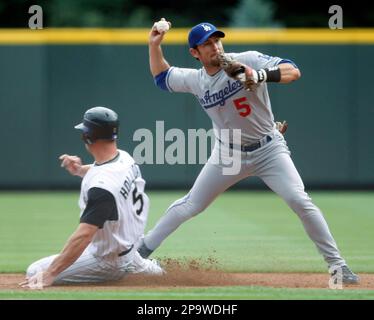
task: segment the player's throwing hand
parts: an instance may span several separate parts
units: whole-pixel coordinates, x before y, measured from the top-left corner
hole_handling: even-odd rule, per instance
[[[149,37],[149,44],[159,46],[162,41],[164,36],[171,26],[171,22],[165,20],[165,18],[161,18],[161,20],[157,22],[155,22],[150,32]]]

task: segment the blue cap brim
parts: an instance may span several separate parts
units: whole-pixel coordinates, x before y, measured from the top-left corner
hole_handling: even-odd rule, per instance
[[[221,38],[224,38],[225,36],[225,35],[222,31],[216,30],[206,34],[201,40],[200,38],[200,41],[196,43],[196,45],[200,45],[204,43],[208,38],[214,35],[216,35]]]

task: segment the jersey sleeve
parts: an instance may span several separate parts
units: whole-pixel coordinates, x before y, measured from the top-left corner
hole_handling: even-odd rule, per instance
[[[281,57],[267,55],[257,51],[249,51],[238,54],[236,58],[241,62],[256,70],[273,67],[277,66],[280,64],[284,63],[288,63],[292,64],[295,68],[299,68],[297,66],[292,60],[288,59],[280,58]]]
[[[118,214],[116,202],[114,196],[110,192],[106,190],[101,188],[94,187],[88,190],[88,198],[86,207],[80,218],[80,223],[86,223],[97,226],[101,229],[106,221],[114,221],[118,220]]]
[[[194,93],[193,89],[198,77],[198,70],[185,68],[172,67],[167,70],[161,73],[154,78],[156,85],[160,88],[167,91],[172,92],[181,92]]]

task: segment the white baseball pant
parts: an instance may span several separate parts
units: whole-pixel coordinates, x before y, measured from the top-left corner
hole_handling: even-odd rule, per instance
[[[129,261],[129,257],[119,257],[115,255],[110,257],[103,257],[105,258],[96,257],[89,253],[87,248],[78,259],[69,267],[57,276],[53,284],[86,283],[95,283],[109,281],[114,281],[122,279],[127,273],[134,273],[157,274],[155,271],[159,271],[153,265],[154,263],[150,260],[142,258],[135,249],[130,263]],[[58,255],[53,255],[41,259],[31,264],[27,269],[26,276],[30,277],[41,271],[45,271]]]

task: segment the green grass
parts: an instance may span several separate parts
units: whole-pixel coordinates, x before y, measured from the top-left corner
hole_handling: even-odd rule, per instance
[[[271,288],[254,286],[252,287],[226,287],[204,288],[184,288],[165,290],[161,290],[101,291],[56,291],[49,289],[46,291],[27,291],[23,292],[15,291],[0,291],[0,299],[29,299],[82,300],[90,299],[111,300],[123,299],[128,300],[141,300],[145,299],[158,300],[184,300],[188,299],[192,300],[247,300],[251,299],[262,300],[278,299],[276,300],[304,300],[308,299],[319,300],[345,300],[374,299],[374,290],[351,290],[307,289]]]
[[[307,236],[297,216],[274,194],[270,192],[237,191],[224,193],[203,213],[184,224],[162,244],[154,256],[184,259],[213,257],[221,269],[234,272],[326,272],[326,265],[314,246]],[[23,272],[29,264],[35,260],[58,252],[79,222],[78,192],[26,192],[22,193],[0,192],[0,272]],[[322,209],[342,254],[355,272],[374,272],[374,258],[372,253],[374,246],[374,192],[312,192],[312,196],[315,204]],[[69,296],[78,299],[128,299],[132,297],[136,299],[191,299],[219,299],[220,295],[225,292],[224,299],[281,299],[289,296],[293,299],[303,298],[307,299],[328,298],[336,299],[373,298],[373,291],[345,291],[341,293],[329,290],[278,289],[252,287],[239,287],[241,288],[172,290],[168,291],[114,292],[56,292],[49,290],[41,293],[0,291],[0,299],[36,298],[49,298],[63,299]],[[151,207],[147,229],[153,226],[169,205],[185,193],[179,192],[149,192]]]
[[[245,272],[326,272],[326,265],[305,232],[301,223],[297,217],[280,198],[270,192],[230,192],[222,195],[204,212],[181,226],[176,232],[166,239],[157,252],[157,256],[166,256],[178,258],[193,256],[193,257],[210,255],[215,257],[223,269],[228,271]],[[323,211],[333,234],[343,255],[356,272],[374,272],[374,258],[371,251],[374,246],[373,232],[374,228],[374,193],[347,193],[337,192],[335,193],[312,193],[313,200]],[[159,207],[166,208],[169,204],[170,195],[166,194],[152,194],[153,205],[150,217],[149,226],[153,226],[159,215]],[[180,195],[175,193],[174,199]]]

